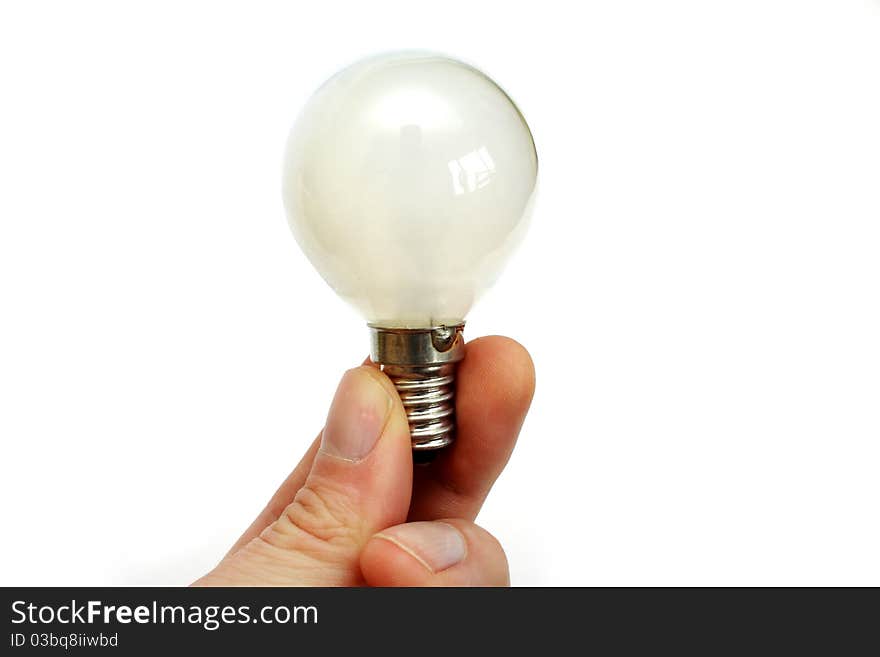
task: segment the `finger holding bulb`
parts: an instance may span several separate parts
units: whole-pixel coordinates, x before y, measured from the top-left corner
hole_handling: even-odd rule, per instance
[[[491,337],[472,341],[463,367],[460,404],[462,428],[461,444],[432,466],[414,471],[403,407],[390,381],[374,368],[361,366],[344,374],[330,408],[323,432],[227,556],[197,585],[322,585],[427,586],[504,585],[509,582],[506,557],[498,541],[472,521],[510,454],[530,402],[535,377],[526,350],[510,339]],[[505,379],[486,375],[504,366],[511,374]],[[415,474],[425,475],[419,483],[412,480]]]

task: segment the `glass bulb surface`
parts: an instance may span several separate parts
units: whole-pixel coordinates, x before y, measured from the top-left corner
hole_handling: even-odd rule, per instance
[[[303,251],[330,286],[359,310],[369,322],[383,326],[417,328],[460,323],[481,293],[492,285],[526,229],[536,190],[537,156],[529,127],[513,102],[499,86],[474,67],[438,54],[408,52],[376,56],[356,63],[333,76],[310,99],[294,125],[287,143],[283,175],[283,195],[289,223]]]

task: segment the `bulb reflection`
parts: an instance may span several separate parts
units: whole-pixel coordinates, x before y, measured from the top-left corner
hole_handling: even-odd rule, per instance
[[[447,163],[451,176],[454,195],[460,195],[468,192],[472,192],[487,186],[496,173],[495,164],[487,149],[483,146]]]

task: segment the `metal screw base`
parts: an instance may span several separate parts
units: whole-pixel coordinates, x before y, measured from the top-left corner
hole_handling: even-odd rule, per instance
[[[455,440],[455,375],[457,364],[464,356],[463,324],[422,329],[404,329],[383,327],[371,324],[371,359],[382,366],[384,371],[396,386],[409,420],[412,446],[418,462],[428,462],[438,450],[450,445]]]
[[[439,365],[419,366],[406,366],[386,365],[382,368],[395,385],[407,414],[412,442],[413,450],[432,450],[444,448],[453,442],[455,433],[454,398],[455,373],[456,363],[448,363]]]

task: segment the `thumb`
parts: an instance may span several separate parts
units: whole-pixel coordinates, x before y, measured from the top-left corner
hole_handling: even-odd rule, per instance
[[[384,528],[405,521],[409,505],[412,485],[411,442],[405,412],[392,383],[382,372],[372,367],[362,366],[346,372],[336,392],[313,464],[301,487],[279,517],[240,550],[225,559],[199,584],[354,585],[363,583],[358,562],[359,554],[372,535]]]
[[[509,586],[509,573],[507,559],[499,542],[485,530],[471,522],[459,519],[413,522],[388,528],[375,535],[365,547],[360,560],[363,576],[370,586]]]

